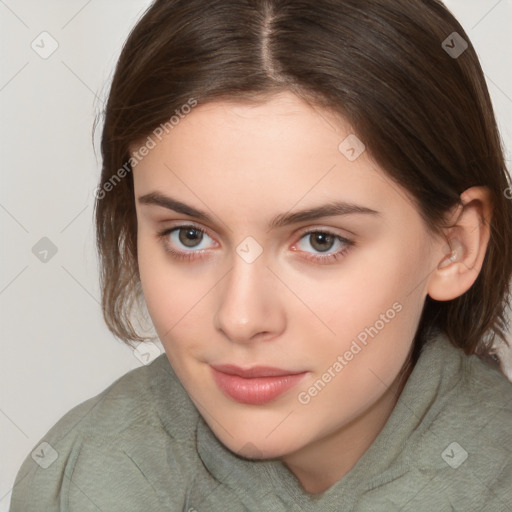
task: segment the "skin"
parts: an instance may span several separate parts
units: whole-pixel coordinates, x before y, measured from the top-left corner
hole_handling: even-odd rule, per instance
[[[466,291],[478,276],[488,240],[489,201],[484,189],[470,188],[462,197],[467,207],[452,211],[454,226],[442,236],[431,235],[406,191],[397,185],[371,159],[367,150],[351,162],[337,148],[352,131],[349,125],[311,106],[288,92],[259,105],[219,102],[196,106],[133,170],[138,226],[138,258],[142,288],[150,315],[173,368],[212,431],[227,448],[249,458],[280,458],[310,494],[324,491],[348,472],[371,444],[388,420],[411,368],[406,365],[426,296],[448,301]],[[239,404],[226,396],[216,385],[209,365],[228,363],[244,367],[261,365],[308,372],[296,387],[264,405]],[[308,390],[347,350],[364,329],[375,324],[395,303],[402,308],[308,403],[301,403],[297,395]],[[351,214],[325,217],[270,229],[267,224],[277,215],[319,206],[339,199],[375,210],[378,214]],[[212,221],[206,221],[156,205],[141,203],[138,198],[157,191],[210,214]],[[163,230],[192,225],[208,232],[190,248],[179,242],[178,233],[158,236]],[[235,250],[250,235],[263,250],[257,259],[249,264]],[[336,240],[322,253],[311,232],[326,231],[354,242],[350,247]],[[165,240],[175,251],[195,252],[195,259],[177,259],[165,250]],[[447,263],[448,241],[457,239],[458,261]],[[312,260],[347,248],[337,259]]]

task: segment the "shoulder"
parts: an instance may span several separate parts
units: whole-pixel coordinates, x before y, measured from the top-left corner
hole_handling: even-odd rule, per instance
[[[142,425],[165,429],[171,437],[180,437],[184,432],[168,422],[169,418],[174,419],[177,424],[183,421],[195,421],[197,414],[181,384],[173,371],[166,354],[162,354],[150,364],[130,371],[117,379],[99,394],[77,405],[64,415],[49,431],[46,437],[62,440],[71,435],[119,437],[126,430],[136,428]]]
[[[478,429],[481,438],[485,433],[494,440],[506,438],[512,434],[510,427],[512,419],[512,383],[497,367],[475,355],[467,355],[460,349],[453,346],[446,338],[439,339],[435,347],[429,347],[431,355],[426,356],[430,365],[439,367],[432,371],[440,374],[436,392],[436,406],[432,408],[431,429],[438,425],[445,427],[451,426],[458,431]]]
[[[178,492],[188,470],[184,465],[190,458],[184,452],[195,452],[193,438],[198,416],[196,411],[171,368],[164,353],[150,364],[131,371],[119,378],[99,394],[79,404],[64,415],[33,448],[18,471],[12,493],[11,512],[27,512],[39,510],[57,511],[78,510],[128,510],[140,503],[140,509],[153,510],[168,505],[158,489],[165,486]],[[167,482],[161,482],[164,474]]]
[[[467,436],[469,440],[468,460],[472,454],[472,464],[475,469],[474,473],[480,473],[479,477],[490,500],[496,500],[496,505],[501,504],[497,510],[501,510],[504,504],[503,499],[509,504],[512,499],[512,384],[504,374],[500,372],[498,368],[491,366],[474,355],[463,357],[465,369],[460,387],[464,398],[463,404],[467,404],[470,409],[471,422],[467,426]]]
[[[466,356],[461,350],[460,355],[462,368],[460,380],[453,393],[453,399],[461,414],[465,411],[471,421],[465,426],[470,430],[477,430],[479,439],[498,446],[503,445],[512,450],[512,384],[504,374],[500,372],[498,368],[481,359],[477,355]]]
[[[443,376],[436,401],[424,423],[425,430],[420,437],[422,459],[428,461],[437,476],[436,480],[445,495],[449,497],[451,503],[458,503],[468,510],[482,510],[476,508],[478,503],[484,504],[489,511],[501,510],[512,498],[512,384],[503,373],[475,355],[468,356],[461,350],[448,345],[443,351],[447,366],[440,372],[450,373]]]

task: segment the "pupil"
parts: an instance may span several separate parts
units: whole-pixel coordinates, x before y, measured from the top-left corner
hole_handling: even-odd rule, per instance
[[[184,245],[188,247],[193,247],[200,243],[203,237],[203,233],[198,230],[193,228],[187,229],[181,229],[179,233],[179,237],[180,241]]]
[[[324,233],[317,233],[312,236],[311,245],[317,250],[323,252],[330,250],[332,248],[334,241],[334,237],[328,234]]]

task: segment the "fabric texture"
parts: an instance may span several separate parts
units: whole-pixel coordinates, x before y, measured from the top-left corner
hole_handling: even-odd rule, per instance
[[[129,512],[134,511],[219,512],[260,511],[433,512],[512,512],[512,384],[497,370],[475,356],[468,356],[452,345],[444,335],[439,334],[426,343],[391,415],[376,439],[351,470],[324,493],[312,495],[304,491],[295,477],[280,461],[248,461],[236,455],[221,444],[199,414],[175,375],[166,355],[161,355],[150,364],[127,373],[98,395],[80,404],[64,415],[34,447],[19,469],[12,494],[10,512]]]

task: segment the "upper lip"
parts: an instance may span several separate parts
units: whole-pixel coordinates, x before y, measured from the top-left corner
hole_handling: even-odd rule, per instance
[[[258,378],[265,377],[284,376],[304,373],[304,371],[296,371],[264,366],[255,366],[248,368],[242,368],[232,364],[214,365],[212,363],[211,367],[218,371],[226,374],[239,376],[243,378]]]

